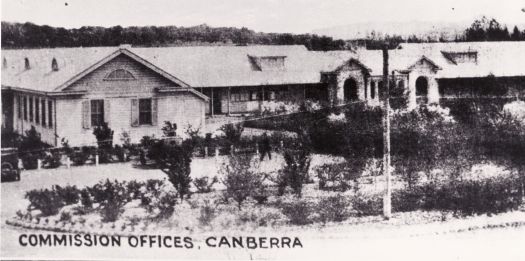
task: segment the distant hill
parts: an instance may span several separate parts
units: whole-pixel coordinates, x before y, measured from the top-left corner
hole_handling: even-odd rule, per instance
[[[324,51],[333,50],[339,50],[347,48],[345,41],[334,39],[330,37],[311,34],[263,33],[254,31],[247,28],[221,27],[211,27],[205,24],[191,27],[163,26],[124,27],[116,26],[110,28],[89,26],[73,29],[67,29],[59,27],[43,26],[30,23],[19,23],[1,22],[1,40],[2,48],[23,48],[64,47],[115,46],[121,44],[131,44],[135,46],[171,46],[194,45],[244,45],[255,44],[278,45],[305,45],[308,49]]]

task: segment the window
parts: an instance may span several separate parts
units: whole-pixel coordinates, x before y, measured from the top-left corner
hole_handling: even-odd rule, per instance
[[[26,71],[27,70],[31,69],[30,63],[28,58],[25,58],[24,61]]]
[[[18,118],[21,119],[22,119],[22,97],[20,96],[18,96]]]
[[[139,99],[139,124],[141,125],[152,124],[152,100],[150,99]]]
[[[23,107],[24,120],[28,121],[26,120],[28,119],[27,114],[27,96],[24,96],[23,99],[23,105],[24,109]]]
[[[33,97],[30,97],[29,100],[29,121],[32,122],[33,122]]]
[[[42,99],[41,102],[41,122],[42,126],[46,126],[46,116],[45,112],[46,112],[45,108],[46,103],[44,99]]]
[[[52,127],[53,125],[53,110],[52,101],[48,101],[48,122],[49,127]]]
[[[232,90],[234,91],[231,91],[231,101],[236,102],[248,101],[250,97],[249,98],[249,93],[245,91],[236,90]]]
[[[101,126],[104,122],[104,100],[91,100],[91,126]]]
[[[53,57],[51,65],[52,71],[57,71],[59,70],[57,60],[54,58]]]
[[[371,82],[371,86],[370,95],[371,99],[375,99],[376,93],[376,82],[374,81]]]
[[[118,69],[113,71],[106,76],[105,80],[134,80],[135,78],[129,71],[122,69]]]
[[[259,100],[259,92],[257,91],[251,91],[250,94],[250,99],[251,101],[255,101]]]
[[[40,105],[39,107],[40,103],[39,98],[35,98],[35,123],[39,124],[40,122],[40,109],[39,111]]]

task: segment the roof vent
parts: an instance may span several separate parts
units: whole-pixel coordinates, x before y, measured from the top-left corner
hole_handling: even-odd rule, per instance
[[[53,72],[54,71],[58,71],[59,69],[57,61],[54,57],[52,60],[51,67]]]
[[[28,58],[26,58],[28,57],[24,58],[24,62],[25,70],[27,70],[31,69],[30,63]]]
[[[252,65],[252,69],[256,71],[284,71],[285,69],[285,60],[286,56],[254,56],[248,55],[248,57]]]

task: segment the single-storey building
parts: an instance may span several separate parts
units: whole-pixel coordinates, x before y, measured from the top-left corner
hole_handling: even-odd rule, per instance
[[[300,103],[307,99],[325,101],[333,106],[355,101],[365,101],[372,106],[379,104],[379,95],[383,81],[383,60],[381,50],[363,50],[321,52],[309,51],[303,46],[229,46],[140,48],[123,45],[118,47],[67,48],[2,50],[2,112],[4,128],[22,134],[33,125],[42,136],[43,141],[58,147],[61,138],[67,138],[71,145],[91,144],[95,142],[93,127],[105,122],[115,131],[114,141],[118,142],[119,133],[128,132],[133,142],[138,142],[143,135],[162,135],[159,125],[166,121],[176,122],[179,127],[204,127],[206,115],[237,114],[259,111],[269,102]],[[404,100],[411,109],[419,102],[438,103],[441,98],[460,97],[481,94],[512,96],[525,95],[525,42],[472,42],[468,43],[442,43],[402,44],[397,49],[389,51],[390,94]],[[506,88],[494,88],[501,85]]]

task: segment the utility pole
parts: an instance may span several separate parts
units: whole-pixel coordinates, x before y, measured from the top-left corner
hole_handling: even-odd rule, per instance
[[[390,120],[389,89],[389,79],[388,75],[389,69],[388,70],[389,65],[388,62],[389,58],[388,51],[388,47],[386,42],[383,47],[383,98],[384,100],[383,117],[383,174],[385,178],[385,192],[383,200],[383,214],[385,219],[390,219],[391,215],[391,176],[390,169],[391,165],[390,150]]]

